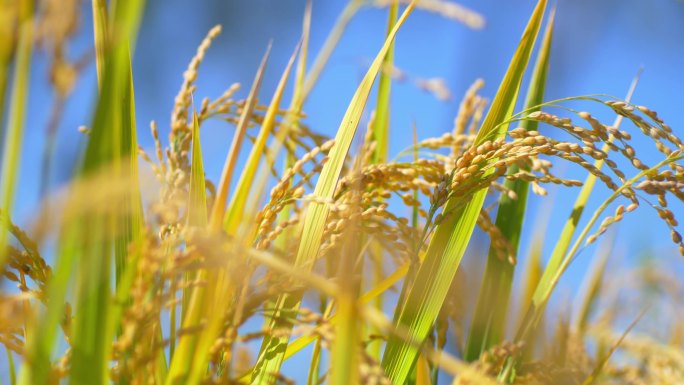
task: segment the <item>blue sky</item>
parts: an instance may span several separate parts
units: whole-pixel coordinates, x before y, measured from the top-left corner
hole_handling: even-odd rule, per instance
[[[219,96],[233,81],[243,83],[243,96],[269,40],[273,38],[273,49],[262,92],[262,101],[267,101],[298,39],[305,0],[202,0],[151,0],[144,16],[134,60],[134,73],[139,140],[143,147],[152,148],[148,127],[150,119],[158,122],[163,138],[167,134],[171,108],[185,68],[207,31],[215,24],[223,24],[223,32],[209,52],[200,70],[196,99]],[[684,2],[675,0],[559,0],[546,99],[597,93],[623,96],[639,67],[645,70],[633,101],[656,109],[680,136],[684,125],[681,90],[684,84]],[[487,82],[482,94],[492,98],[535,3],[531,0],[470,0],[461,2],[486,17],[486,27],[475,31],[433,14],[416,11],[397,36],[396,65],[416,77],[444,77],[454,97],[445,103],[405,82],[393,87],[391,155],[411,144],[411,123],[415,121],[422,139],[449,131],[462,94],[478,76]],[[308,114],[308,123],[315,129],[332,136],[360,79],[382,43],[386,22],[386,10],[371,7],[362,9],[353,20],[304,109]],[[34,58],[26,131],[15,219],[27,224],[39,201],[40,158],[52,95],[47,85],[47,58],[39,52]],[[51,166],[53,189],[66,182],[84,139],[76,127],[88,124],[94,107],[95,73],[92,65],[77,84],[77,91],[69,101],[60,129],[56,158]],[[669,241],[669,233],[653,211],[645,208],[627,217],[619,229],[615,256],[634,260],[649,251],[669,264],[677,261],[677,252]],[[214,121],[203,128],[205,165],[209,177],[217,180],[232,136],[232,127]],[[319,49],[346,1],[342,0],[314,0],[311,40],[312,53]],[[576,194],[577,189],[548,199],[544,211],[550,211],[551,220],[543,235],[549,252]],[[92,43],[90,6],[85,3],[81,31],[70,50],[74,58],[87,51]],[[571,268],[558,295],[572,295],[592,255],[585,253]],[[606,195],[602,189],[587,207],[590,212]],[[533,221],[527,221],[525,238],[532,236]],[[537,217],[539,199],[532,199],[533,218]],[[589,112],[602,111],[596,106],[586,105]],[[614,118],[597,113],[609,122]]]
[[[170,118],[170,111],[184,71],[198,44],[213,25],[222,24],[223,32],[209,51],[200,69],[196,99],[219,96],[232,82],[243,82],[242,97],[269,40],[273,39],[273,49],[261,95],[262,100],[267,101],[299,38],[304,0],[272,1],[154,0],[149,3],[142,25],[134,62],[139,140],[146,149],[153,146],[147,128],[150,120],[157,120],[163,136]],[[684,84],[684,46],[684,3],[675,0],[629,1],[562,0],[557,2],[557,17],[546,100],[579,95],[599,93],[623,96],[638,68],[645,70],[633,101],[654,108],[678,132],[683,125],[681,88]],[[486,24],[482,30],[472,30],[434,14],[418,11],[411,16],[397,37],[396,66],[416,77],[443,77],[453,94],[452,100],[443,102],[407,83],[395,84],[392,97],[391,155],[410,145],[411,123],[416,121],[420,138],[440,135],[451,128],[461,95],[477,77],[485,79],[484,96],[492,97],[512,55],[535,2],[531,0],[502,1],[492,0],[470,0],[462,3],[485,16]],[[361,10],[352,21],[305,107],[310,126],[332,136],[359,81],[382,42],[386,23],[386,10],[370,7]],[[18,218],[27,217],[37,202],[36,189],[39,165],[35,150],[42,148],[43,128],[48,115],[34,111],[46,111],[52,98],[45,86],[45,58],[38,55],[33,72],[31,104],[23,163]],[[91,66],[77,85],[78,91],[70,101],[61,127],[57,158],[53,166],[53,186],[59,186],[68,175],[83,139],[75,127],[89,123],[95,86],[94,70]],[[666,228],[658,221],[653,210],[642,209],[621,224],[617,250],[623,247],[630,258],[649,248],[675,259]],[[233,129],[220,122],[211,122],[205,126],[203,144],[208,176],[218,178]],[[311,52],[317,52],[346,1],[313,1]],[[553,241],[576,193],[568,190],[553,199],[551,224],[544,236]],[[85,5],[82,31],[73,47],[72,53],[82,52],[91,44],[90,8]],[[612,123],[613,117],[597,106],[585,105],[586,109]],[[605,191],[598,191],[588,210],[597,206],[605,195]],[[577,273],[583,272],[586,257],[579,259]],[[539,206],[532,200],[532,210]]]

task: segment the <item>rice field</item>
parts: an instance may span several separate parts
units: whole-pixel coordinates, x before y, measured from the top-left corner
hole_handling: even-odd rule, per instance
[[[475,79],[463,95],[453,95],[442,79],[412,79],[412,85],[440,100],[457,99],[459,107],[451,125],[440,127],[439,135],[426,135],[414,122],[411,145],[403,149],[389,146],[397,127],[412,124],[391,120],[393,86],[407,77],[395,60],[395,42],[418,12],[446,18],[464,28],[486,28],[486,16],[452,1],[349,0],[318,51],[310,49],[313,1],[301,1],[301,33],[285,67],[273,66],[272,45],[255,48],[264,54],[251,79],[238,79],[215,98],[202,98],[198,86],[204,60],[219,39],[227,39],[220,24],[208,30],[186,67],[167,121],[142,122],[136,116],[135,86],[147,80],[134,71],[133,57],[144,19],[145,1],[91,0],[86,8],[77,0],[0,0],[0,121],[2,128],[0,206],[0,383],[14,385],[62,384],[190,384],[412,384],[684,384],[684,327],[679,323],[684,287],[679,266],[684,247],[678,221],[684,202],[684,141],[653,106],[637,105],[639,73],[621,98],[600,93],[550,100],[544,91],[554,72],[551,58],[555,20],[562,11],[546,0],[537,0],[530,12],[512,56],[499,58],[508,65],[493,94],[485,94],[483,79]],[[308,108],[313,92],[352,20],[369,6],[383,10],[387,21],[376,49],[332,130],[310,124],[317,111]],[[77,128],[83,145],[63,187],[45,194],[30,219],[15,217],[22,175],[20,162],[26,150],[41,158],[44,166],[37,189],[47,191],[51,164],[62,161],[55,154],[55,134],[74,88],[90,86],[77,80],[90,68],[96,72],[90,123]],[[615,233],[622,222],[639,221],[644,212],[658,214],[659,226],[647,230],[668,235],[672,243],[653,247],[668,252],[617,273],[608,264],[617,252]],[[44,149],[26,149],[27,115],[49,112]],[[559,195],[568,203],[559,232],[551,232],[534,196],[554,201]],[[92,48],[76,61],[66,53],[84,18],[92,18]],[[578,258],[592,261],[568,299],[558,296],[558,284]],[[231,133],[219,159],[207,156],[206,127],[218,122]],[[48,81],[55,103],[47,106],[29,104],[31,81]],[[50,76],[36,80],[31,67],[47,58]],[[276,73],[279,80],[273,90],[263,87],[264,79]],[[152,146],[141,146],[141,137],[151,138]]]

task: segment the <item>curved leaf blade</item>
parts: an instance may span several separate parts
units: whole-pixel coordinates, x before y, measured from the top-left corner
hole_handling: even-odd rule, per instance
[[[411,339],[419,341],[425,340],[438,315],[472,234],[478,216],[484,202],[486,188],[476,193],[464,207],[459,209],[437,226],[426,252],[425,260],[419,268],[414,286],[410,290],[405,304],[398,315],[398,327],[406,328]],[[473,144],[478,145],[487,140],[494,140],[505,135],[507,126],[501,123],[508,119],[514,108],[522,78],[540,27],[547,0],[540,0],[533,13],[490,109]],[[392,336],[388,342],[383,356],[382,365],[389,379],[396,384],[403,384],[415,364],[420,350],[400,337]],[[446,204],[445,211],[450,212],[460,203],[451,197]]]
[[[504,336],[506,315],[511,294],[515,265],[510,261],[501,259],[496,249],[490,247],[483,280],[465,351],[464,358],[468,361],[476,360],[484,351],[501,342]],[[495,223],[500,230],[503,237],[507,239],[512,249],[517,253],[525,215],[529,183],[521,180],[512,181],[506,180],[503,184],[517,195],[517,199],[513,199],[502,193]],[[554,18],[553,12],[549,19],[529,85],[524,109],[537,112],[540,108],[530,109],[542,103],[548,70]],[[520,126],[530,131],[537,129],[538,122],[534,120],[524,120]],[[510,175],[517,173],[520,168],[516,165],[512,165],[506,173]]]
[[[382,62],[390,47],[399,29],[415,6],[414,0],[398,20],[356,91],[343,118],[335,138],[335,143],[329,154],[329,161],[324,165],[314,191],[314,195],[323,199],[332,197],[336,187],[346,156],[348,152],[375,79],[381,68]],[[305,215],[302,228],[302,236],[295,261],[295,268],[310,269],[312,263],[316,258],[322,239],[325,221],[329,212],[328,205],[312,203]],[[274,380],[271,373],[278,372],[283,360],[289,337],[267,337],[263,342],[258,361],[253,373],[251,384],[271,384]],[[296,314],[301,298],[294,295],[282,295],[278,300],[271,323],[273,327],[291,326],[277,320],[285,315],[290,316]]]

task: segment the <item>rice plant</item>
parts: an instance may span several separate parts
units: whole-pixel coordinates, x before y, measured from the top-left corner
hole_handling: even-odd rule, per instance
[[[131,57],[145,7],[144,2],[92,0],[92,13],[82,15],[78,1],[2,1],[0,10],[0,112],[3,136],[0,224],[0,343],[5,347],[3,383],[16,384],[335,384],[674,384],[684,382],[683,328],[678,323],[664,334],[658,312],[680,305],[683,289],[676,272],[654,262],[633,269],[628,278],[607,274],[607,260],[612,250],[608,229],[644,210],[655,210],[682,256],[684,247],[675,216],[684,201],[684,142],[652,108],[631,103],[638,78],[624,99],[602,94],[547,100],[544,87],[553,70],[550,64],[555,15],[546,0],[536,2],[512,59],[491,101],[481,94],[483,80],[475,80],[462,98],[453,124],[436,137],[424,137],[417,128],[412,146],[402,150],[389,147],[392,84],[400,71],[394,64],[394,45],[413,12],[435,12],[469,28],[482,28],[484,16],[447,1],[350,0],[318,54],[309,50],[313,2],[303,4],[301,37],[284,69],[269,65],[269,45],[244,97],[237,82],[216,98],[195,99],[202,61],[221,32],[220,25],[209,30],[187,67],[167,123],[150,122],[148,133],[138,127]],[[93,17],[93,56],[98,88],[91,125],[81,128],[86,144],[66,186],[47,196],[28,227],[18,227],[14,214],[26,113],[40,107],[27,104],[32,59],[38,49],[47,50],[56,97],[52,125],[60,121],[64,104],[89,58],[71,63],[63,54],[81,16]],[[387,10],[386,34],[332,135],[308,123],[308,99],[351,19],[368,5]],[[549,187],[576,200],[559,235],[540,230],[533,240],[554,245],[552,254],[543,259],[540,246],[526,256],[521,247],[523,221],[530,217],[528,194],[545,196]],[[571,263],[596,242],[598,254],[570,313],[550,306],[552,294]],[[203,123],[218,119],[235,131],[220,175],[207,175],[202,143]],[[463,275],[476,276],[463,257],[487,261],[475,288],[466,287]],[[280,80],[270,99],[259,99],[265,73],[280,73]],[[443,98],[446,92],[441,82],[419,81],[415,84]],[[478,234],[486,234],[488,251],[466,253]],[[54,138],[48,129],[43,164],[53,162]],[[604,194],[593,212],[584,209],[591,195]],[[155,147],[142,148],[136,139],[149,134]],[[522,293],[514,293],[513,276],[523,279]],[[607,113],[615,122],[598,119]]]

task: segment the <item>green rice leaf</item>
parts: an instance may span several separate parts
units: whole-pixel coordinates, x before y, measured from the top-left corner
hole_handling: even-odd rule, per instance
[[[14,68],[12,90],[7,125],[3,133],[5,134],[1,168],[2,181],[0,183],[0,209],[4,210],[6,214],[0,220],[0,270],[4,267],[6,256],[6,248],[8,241],[9,217],[11,216],[17,184],[24,130],[24,125],[28,96],[33,40],[33,23],[30,16],[21,22],[19,33],[19,40]],[[5,89],[0,89],[4,93]]]
[[[481,288],[476,307],[464,355],[466,361],[472,361],[478,359],[480,355],[491,347],[502,342],[504,335],[509,298],[510,300],[515,265],[512,260],[502,260],[496,248],[490,247]],[[525,215],[529,183],[522,180],[511,181],[507,180],[503,184],[517,195],[514,199],[505,194],[501,196],[495,224],[517,255],[518,248]],[[541,108],[534,108],[542,103],[548,70],[554,18],[551,12],[528,89],[524,110],[537,111]],[[520,126],[530,131],[536,130],[538,125],[537,120],[524,120]],[[507,174],[512,175],[520,171],[518,165],[513,165],[508,169]],[[510,258],[517,259],[515,254]]]
[[[132,187],[119,202],[121,215],[113,214],[85,214],[83,225],[89,227],[80,229],[82,236],[81,241],[85,242],[79,265],[77,283],[77,304],[73,328],[78,331],[73,339],[72,383],[107,383],[108,360],[111,343],[99,325],[108,325],[115,331],[119,326],[108,319],[112,310],[110,283],[110,254],[113,246],[116,269],[115,276],[117,285],[126,272],[129,257],[128,248],[132,241],[140,240],[143,218],[137,176],[137,147],[133,88],[128,45],[124,43],[116,46],[106,62],[102,89],[88,146],[86,150],[81,177],[96,175],[102,172],[112,172],[116,176],[125,177]]]
[[[196,379],[192,379],[192,373],[198,369],[205,371],[206,367],[195,368],[195,359],[204,360],[206,356],[207,351],[199,348],[199,340],[205,340],[208,333],[205,326],[200,332],[181,336],[179,343],[172,358],[165,384],[170,385],[175,385],[196,383]],[[224,319],[219,316],[211,317],[207,317],[210,311],[219,311],[209,304],[209,299],[215,298],[217,287],[217,272],[213,271],[202,270],[197,274],[196,279],[206,282],[206,287],[196,287],[191,292],[191,297],[188,302],[186,312],[182,319],[182,327],[185,328],[197,327],[203,319],[208,319],[211,321]],[[226,291],[221,293],[226,295],[231,293]]]
[[[50,369],[50,355],[56,342],[58,326],[64,314],[64,303],[71,279],[75,281],[75,315],[72,328],[79,331],[72,336],[71,384],[91,384],[108,383],[108,377],[112,331],[119,327],[113,316],[110,284],[113,256],[116,255],[117,281],[123,274],[127,258],[127,246],[139,235],[143,220],[137,177],[137,147],[135,131],[135,115],[129,47],[129,42],[137,32],[137,21],[129,19],[140,16],[144,2],[120,2],[113,10],[116,35],[106,53],[101,90],[96,109],[88,144],[72,190],[73,201],[67,203],[66,213],[75,213],[77,218],[64,225],[59,241],[57,264],[48,292],[51,304],[45,316],[40,318],[33,333],[33,340],[27,341],[29,358],[25,362],[21,373],[20,384],[46,384]],[[77,198],[85,196],[84,182],[98,178],[112,180],[113,184],[125,179],[126,187],[113,201],[114,209],[99,213],[80,210]],[[76,275],[72,273],[77,263],[79,267]],[[101,13],[93,15],[97,18],[103,17]],[[98,20],[103,26],[107,21]]]
[[[375,114],[372,128],[372,138],[375,144],[374,150],[371,157],[370,162],[376,164],[387,161],[389,146],[390,101],[392,80],[392,71],[394,63],[394,43],[393,43],[383,61],[382,67],[379,78]],[[375,281],[380,281],[383,277],[383,249],[378,243],[372,242],[369,248],[370,257],[372,261],[373,276]],[[388,16],[387,34],[389,35],[397,20],[399,8],[399,0],[394,0],[390,5]],[[381,345],[379,342],[374,344],[370,353],[375,359],[379,360],[381,355]],[[378,295],[375,300],[374,304],[378,310],[383,309],[383,295]],[[371,326],[365,331],[367,336],[378,333],[378,330],[374,329],[372,325],[368,325]],[[414,213],[416,216],[419,208],[413,207]],[[418,192],[414,192],[414,198],[417,193]]]
[[[199,123],[197,113],[193,111],[192,145],[190,185],[188,212],[188,222],[189,226],[202,228],[207,225],[207,203],[205,177],[201,147]]]
[[[392,70],[394,59],[394,44],[392,44],[382,63],[382,69],[380,74],[374,123],[372,128],[373,132],[373,138],[376,143],[375,151],[372,158],[372,163],[378,163],[386,160],[388,154],[389,144],[389,129],[390,107],[390,101],[392,77]],[[398,14],[398,0],[394,0],[390,6],[388,21],[388,28],[387,33],[390,33],[396,21]]]
[[[193,109],[192,144],[190,186],[188,201],[188,205],[187,224],[189,228],[195,228],[204,229],[208,223],[206,187],[200,136],[200,127],[197,113]],[[181,311],[181,320],[185,320],[187,313],[190,308],[191,293],[202,290],[201,288],[191,289],[187,289],[182,290]],[[169,356],[172,360],[175,352],[176,335],[175,307],[172,311],[172,322],[170,324],[170,354]],[[196,278],[194,273],[186,273],[184,278],[186,283],[192,281]],[[193,336],[189,336],[186,338],[193,338]]]
[[[324,166],[315,188],[314,195],[324,199],[332,197],[345,160],[375,79],[382,66],[382,62],[391,45],[396,33],[416,5],[414,0],[409,6],[393,28],[355,93],[343,118],[335,139],[335,143],[329,154],[329,160]],[[302,228],[302,236],[295,261],[295,267],[306,269],[311,269],[312,262],[316,259],[322,239],[324,225],[329,211],[328,205],[312,203],[305,215]],[[271,336],[264,339],[251,382],[253,384],[267,384],[273,381],[271,374],[277,372],[281,366],[289,337],[275,337]],[[301,299],[295,295],[284,295],[279,297],[270,326],[286,326],[280,318],[288,318],[296,314]]]
[[[204,229],[208,224],[205,176],[201,147],[199,119],[197,113],[193,109],[192,144],[190,186],[188,201],[188,209],[187,220],[189,228]],[[187,354],[190,348],[196,346],[197,335],[193,334],[182,337],[179,349],[179,354],[186,358],[180,362],[176,356],[175,346],[176,326],[174,322],[170,326],[172,336],[170,350],[170,357],[172,361],[171,374],[166,378],[186,378],[190,369],[191,360],[187,359]],[[184,289],[182,295],[181,318],[183,327],[191,327],[197,324],[201,318],[203,308],[197,304],[202,303],[205,292],[204,288],[198,287],[193,289]],[[186,282],[194,280],[197,278],[206,279],[206,272],[202,271],[198,274],[186,273],[185,278]]]
[[[411,340],[424,341],[436,320],[471,236],[486,195],[486,189],[480,189],[463,207],[456,210],[438,225],[427,249],[425,259],[419,268],[415,282],[408,295],[404,306],[398,310],[398,327],[406,328]],[[541,24],[547,1],[539,0],[509,67],[477,136],[473,145],[477,146],[487,140],[496,140],[505,134],[507,127],[504,123],[508,120],[514,108],[522,78]],[[392,336],[388,341],[383,357],[382,366],[391,382],[402,385],[415,364],[419,352],[418,348],[398,336]],[[450,212],[459,205],[458,199],[452,197],[446,203],[445,212]]]
[[[362,81],[351,101],[336,135],[334,144],[329,153],[329,161],[324,165],[313,195],[324,199],[332,197],[347,154],[349,150],[361,116],[376,76],[380,70],[383,58],[389,50],[398,30],[413,9],[415,0],[406,10],[396,24]],[[303,237],[298,252],[295,264],[300,266],[308,263],[315,259],[317,251],[320,245],[325,220],[329,211],[328,205],[315,203],[307,210],[302,231]]]
[[[128,261],[128,249],[132,242],[139,242],[142,238],[142,230],[144,223],[144,217],[142,205],[142,200],[138,178],[137,143],[134,85],[130,50],[127,45],[124,52],[125,58],[123,71],[125,76],[121,81],[123,82],[121,112],[120,151],[118,156],[121,162],[122,173],[128,176],[131,187],[122,203],[123,206],[121,212],[124,213],[118,225],[120,235],[116,238],[115,249],[116,273],[116,281],[117,285],[124,274]]]

